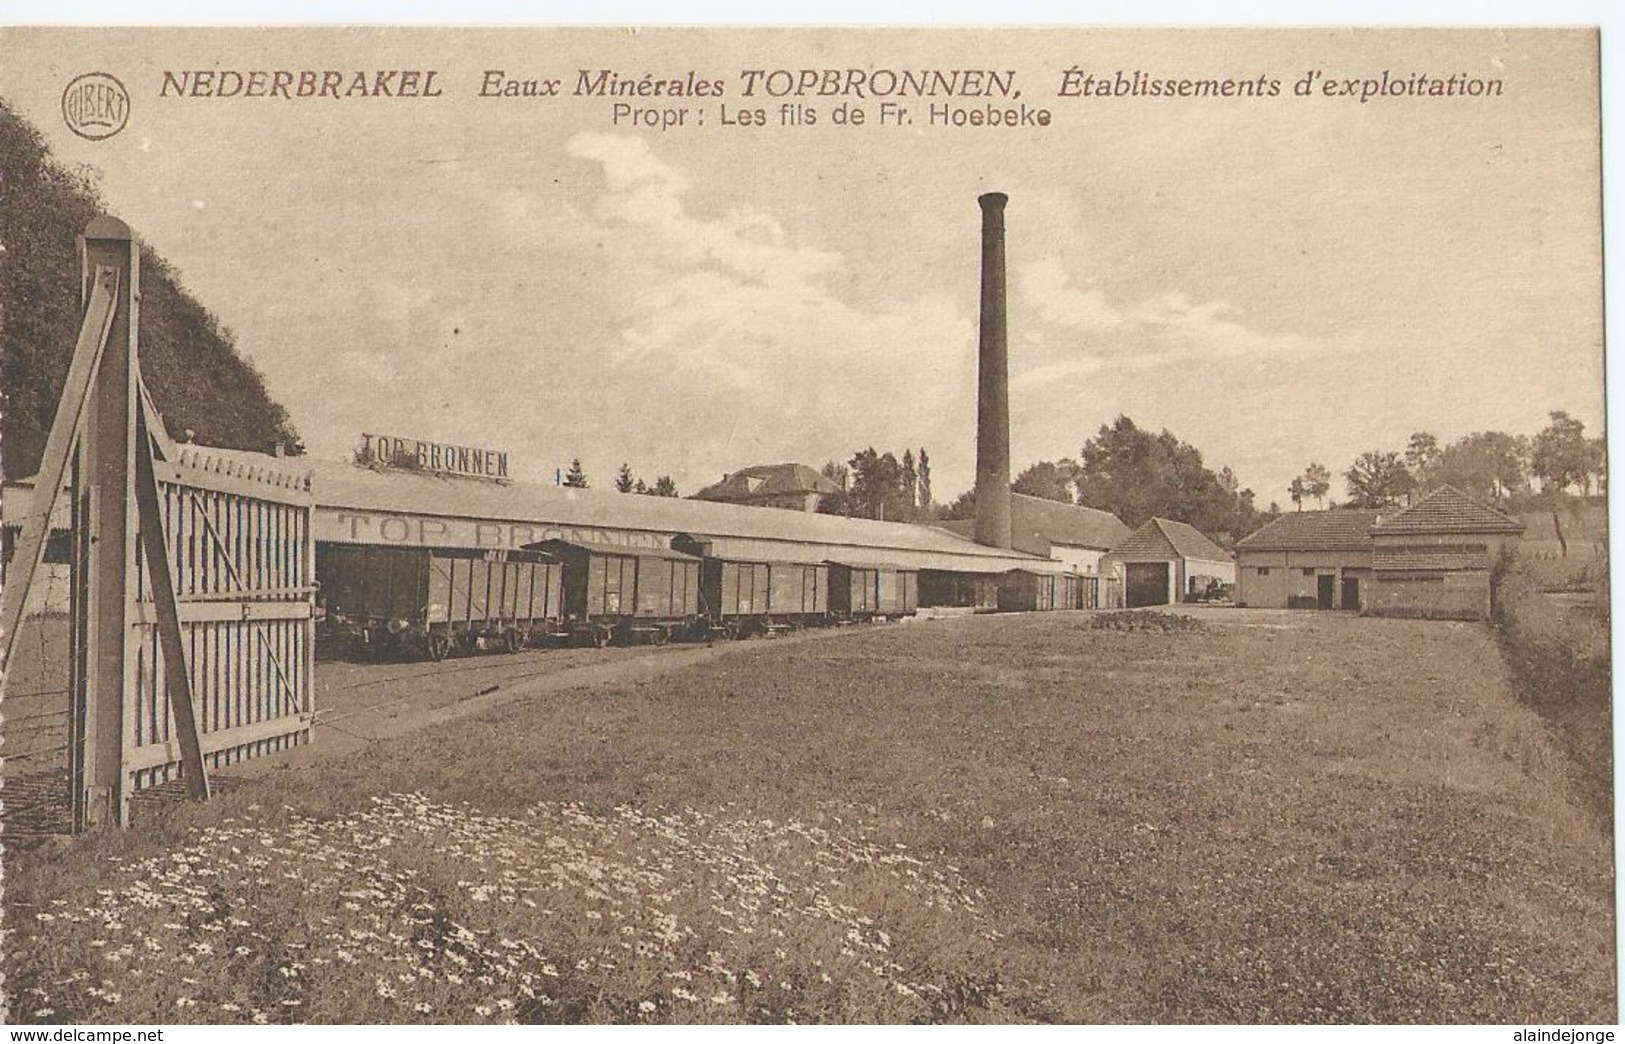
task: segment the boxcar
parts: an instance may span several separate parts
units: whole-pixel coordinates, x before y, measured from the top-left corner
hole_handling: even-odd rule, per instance
[[[700,617],[700,559],[688,553],[662,549],[620,549],[575,544],[558,539],[525,545],[528,550],[544,551],[565,563],[563,630],[577,641],[598,645],[645,640],[660,643],[692,631]]]
[[[681,533],[672,540],[673,550],[701,557],[701,611],[707,635],[734,638],[799,628],[827,622],[828,614],[829,569],[822,563],[788,560],[732,558],[715,554],[713,542]]]
[[[1077,610],[1083,607],[1083,592],[1082,577],[1072,573],[1065,573],[1057,576],[1056,602],[1055,609]]]
[[[915,615],[918,609],[918,571],[884,564],[861,564],[829,562],[829,610],[836,617],[852,620],[891,619]]]
[[[828,615],[828,567],[817,564],[782,562],[744,562],[709,557],[703,560],[701,589],[703,606],[710,628],[732,638],[808,626],[822,621]]]
[[[1015,569],[1007,572],[1001,577],[999,589],[999,607],[1001,612],[1018,612],[1049,611],[1057,608],[1058,584],[1059,577],[1054,574],[1038,573],[1023,569]]]
[[[540,552],[433,548],[396,548],[318,544],[317,571],[325,613],[323,623],[329,642],[364,652],[441,659],[450,654],[495,649],[514,651],[557,630],[562,610],[562,570],[560,560]]]

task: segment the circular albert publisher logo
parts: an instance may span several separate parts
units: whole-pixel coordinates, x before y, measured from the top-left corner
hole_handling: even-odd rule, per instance
[[[107,73],[92,72],[79,75],[68,83],[62,95],[62,113],[68,128],[77,135],[88,140],[97,141],[112,137],[124,129],[129,119],[130,99],[128,91],[118,79]]]

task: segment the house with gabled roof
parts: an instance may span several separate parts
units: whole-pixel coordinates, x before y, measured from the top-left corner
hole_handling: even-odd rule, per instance
[[[769,507],[814,512],[821,496],[840,492],[832,481],[810,466],[797,463],[779,464],[750,466],[725,475],[720,481],[695,493],[693,499],[753,506]]]
[[[1120,570],[1124,579],[1125,601],[1128,608],[1173,604],[1206,590],[1213,584],[1233,585],[1236,579],[1235,562],[1230,553],[1188,523],[1153,517],[1111,550],[1104,561],[1114,570]]]
[[[1492,575],[1497,559],[1525,530],[1522,523],[1474,500],[1447,484],[1434,490],[1411,506],[1379,521],[1369,529],[1372,542],[1372,583],[1366,611],[1374,615],[1444,619],[1489,620],[1494,598]]]
[[[1373,546],[1370,530],[1382,516],[1374,509],[1337,509],[1286,513],[1237,543],[1237,583],[1235,601],[1240,606],[1279,608],[1363,609],[1370,592]]]

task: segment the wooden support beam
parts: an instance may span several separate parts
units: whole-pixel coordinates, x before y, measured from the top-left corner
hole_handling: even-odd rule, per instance
[[[10,656],[32,582],[43,557],[55,503],[66,480],[74,447],[84,424],[85,407],[99,369],[113,319],[120,277],[116,267],[98,267],[92,281],[85,314],[63,390],[49,433],[26,516],[21,519],[19,537],[4,579],[3,608],[0,612],[0,664],[10,664]]]
[[[104,266],[119,272],[113,313],[103,354],[93,382],[80,439],[80,479],[90,493],[89,537],[82,566],[87,594],[83,624],[85,673],[82,692],[74,695],[84,705],[84,791],[80,796],[89,826],[110,820],[126,826],[132,788],[125,766],[133,744],[136,644],[130,622],[136,610],[136,534],[133,520],[137,349],[139,333],[139,250],[127,225],[104,215],[93,220],[83,233],[83,255],[87,275]]]

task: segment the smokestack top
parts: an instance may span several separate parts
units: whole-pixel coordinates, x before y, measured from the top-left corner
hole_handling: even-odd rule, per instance
[[[1002,192],[989,192],[978,196],[978,202],[984,210],[1002,210],[1008,202],[1008,196]]]

